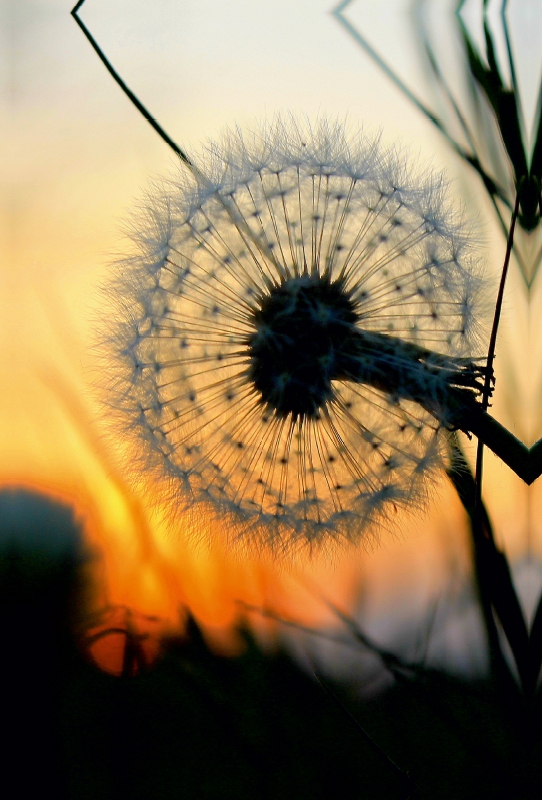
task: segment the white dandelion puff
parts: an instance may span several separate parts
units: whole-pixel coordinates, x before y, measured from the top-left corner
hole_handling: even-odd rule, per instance
[[[156,186],[132,226],[133,254],[116,265],[116,278],[106,289],[117,305],[111,324],[109,369],[113,374],[113,403],[137,440],[145,464],[166,488],[174,510],[199,502],[228,519],[232,536],[250,535],[275,545],[364,536],[375,523],[386,525],[397,509],[422,505],[429,477],[446,464],[445,440],[459,391],[474,403],[484,369],[473,358],[479,337],[481,274],[460,216],[450,205],[442,178],[429,174],[412,178],[408,164],[361,135],[350,140],[339,123],[303,124],[279,120],[255,133],[229,132],[222,143],[209,145],[193,175]]]

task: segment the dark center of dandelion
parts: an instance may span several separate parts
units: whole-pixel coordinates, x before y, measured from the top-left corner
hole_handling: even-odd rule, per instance
[[[254,333],[248,341],[250,360],[249,375],[264,404],[271,407],[281,416],[291,414],[296,418],[302,416],[314,417],[333,395],[332,382],[344,376],[346,355],[352,351],[352,338],[356,336],[354,325],[358,319],[352,299],[341,281],[331,281],[325,277],[310,277],[289,278],[261,298],[259,308],[253,312]]]
[[[381,332],[365,330],[359,326],[360,319],[359,306],[341,280],[332,281],[326,276],[304,276],[285,280],[260,298],[258,307],[252,313],[253,334],[247,340],[249,359],[248,376],[261,397],[261,402],[280,416],[317,418],[321,409],[334,397],[332,381],[345,381],[368,385],[386,394],[395,402],[406,400],[418,403],[440,420],[452,425],[458,407],[471,406],[482,387],[486,368],[467,359],[455,359]]]

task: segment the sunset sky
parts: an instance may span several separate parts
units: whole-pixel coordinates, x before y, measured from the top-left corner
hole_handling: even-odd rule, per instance
[[[99,290],[111,261],[124,245],[119,227],[151,178],[170,173],[176,158],[113,82],[75,23],[65,0],[11,0],[7,7],[11,59],[4,63],[10,159],[0,167],[7,173],[0,282],[0,483],[33,485],[75,503],[86,521],[87,536],[101,556],[99,598],[176,622],[179,603],[187,603],[219,643],[236,615],[238,598],[310,624],[330,624],[333,617],[312,586],[350,611],[358,602],[366,628],[391,642],[405,620],[423,620],[429,603],[456,591],[469,568],[465,520],[457,499],[444,479],[426,516],[407,521],[396,538],[385,533],[380,548],[336,554],[332,565],[326,555],[286,569],[263,557],[226,553],[218,524],[200,519],[172,532],[152,509],[151,486],[130,487],[122,476],[123,446],[107,435],[107,419],[97,400],[94,348],[100,325],[101,301]],[[331,14],[333,2],[320,0],[87,0],[80,14],[122,77],[174,140],[190,154],[228,125],[246,126],[280,112],[336,116],[406,150],[415,161],[448,171],[457,197],[474,221],[491,276],[498,276],[506,248],[480,184],[434,129],[361,49],[351,31],[361,31],[425,103],[435,107],[434,87],[427,81],[409,3],[356,0],[343,11],[347,26]],[[542,434],[539,391],[541,371],[532,361],[542,350],[542,335],[528,326],[541,304],[536,284],[530,301],[515,266],[508,285],[498,355],[494,414],[528,444]],[[529,492],[505,466],[489,455],[484,493],[499,537],[513,562],[542,551],[540,492],[536,484]],[[193,545],[189,526],[208,529],[213,546]],[[451,82],[461,83],[452,37],[447,43]],[[526,70],[525,108],[534,106],[537,84]],[[529,45],[529,4],[515,30]]]

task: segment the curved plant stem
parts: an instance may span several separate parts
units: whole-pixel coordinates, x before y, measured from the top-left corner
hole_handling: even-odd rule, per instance
[[[521,194],[522,180],[518,188],[507,241],[507,246],[496,303],[487,359],[487,369],[482,397],[482,407],[484,411],[488,409],[491,390],[491,383],[493,376],[493,365],[495,357],[496,341],[501,314],[504,291],[513,245],[515,226],[519,211]],[[483,533],[484,529],[481,517],[481,503],[483,468],[483,449],[484,443],[482,438],[478,437],[476,466],[475,525],[477,534]],[[530,466],[530,459],[526,457],[526,466]],[[517,474],[517,469],[512,467]],[[527,479],[527,483],[533,482]]]
[[[192,168],[193,164],[186,154],[169,136],[166,132],[140,101],[123,80],[107,58],[90,32],[78,15],[78,12],[86,0],[79,0],[72,10],[71,14],[100,59],[108,71],[115,81],[137,109],[164,141],[187,167]]]

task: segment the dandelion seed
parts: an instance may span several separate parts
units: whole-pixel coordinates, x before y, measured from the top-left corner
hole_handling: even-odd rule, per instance
[[[442,179],[431,175],[412,179],[407,165],[362,136],[349,140],[340,124],[319,123],[316,127],[280,120],[253,135],[231,132],[221,144],[212,144],[193,177],[162,185],[153,192],[131,232],[136,254],[118,264],[117,279],[107,288],[118,304],[112,331],[115,404],[138,435],[146,462],[167,485],[175,509],[199,502],[229,518],[235,536],[250,535],[275,545],[364,536],[374,523],[386,525],[399,509],[422,505],[429,478],[445,463],[445,442],[459,386],[474,400],[483,371],[472,358],[479,327],[480,272],[459,216],[450,208]]]

